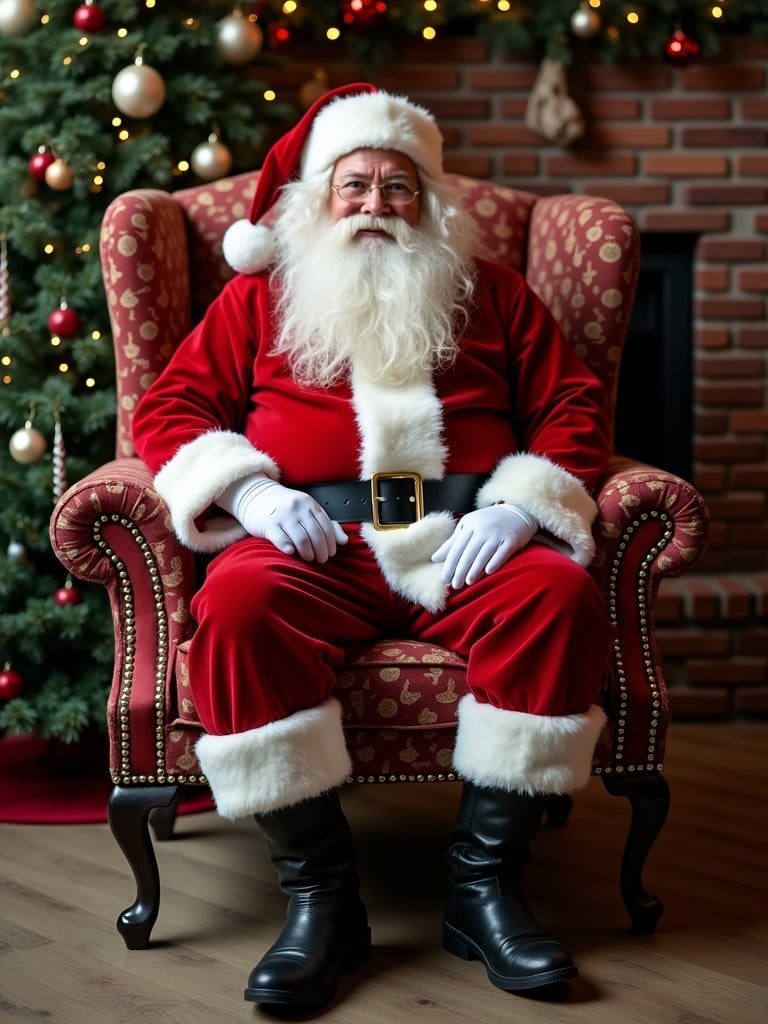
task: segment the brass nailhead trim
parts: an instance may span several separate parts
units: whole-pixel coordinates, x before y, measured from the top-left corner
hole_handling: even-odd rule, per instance
[[[638,600],[641,647],[644,654],[643,662],[645,674],[652,700],[651,724],[646,752],[646,764],[621,765],[595,769],[595,775],[628,772],[663,771],[663,765],[656,763],[656,744],[662,704],[659,686],[651,653],[652,649],[649,627],[648,590],[649,570],[654,560],[670,543],[673,533],[673,522],[668,513],[654,510],[643,514],[626,525],[612,563],[608,592],[608,608],[610,620],[615,624],[618,619],[618,580],[624,556],[635,531],[650,519],[658,519],[664,526],[664,532],[660,540],[650,547],[644,556],[638,576],[637,596]],[[629,700],[623,654],[620,639],[616,638],[614,645],[616,670],[619,689],[619,716],[616,724],[614,754],[617,762],[623,759]]]

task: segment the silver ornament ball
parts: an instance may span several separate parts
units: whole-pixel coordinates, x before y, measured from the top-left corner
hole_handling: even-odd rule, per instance
[[[0,0],[0,32],[11,37],[19,37],[25,35],[35,24],[40,17],[33,0]]]
[[[27,465],[37,462],[45,453],[47,446],[44,436],[34,428],[28,425],[12,434],[9,443],[9,451],[14,460],[21,464]]]
[[[27,550],[21,542],[12,539],[9,544],[7,550],[7,557],[12,564],[19,565],[24,565],[27,561]]]
[[[233,161],[232,155],[229,149],[214,137],[198,145],[193,151],[190,158],[192,168],[196,175],[203,180],[210,181],[223,177],[228,174],[231,169]]]
[[[588,39],[594,36],[600,31],[601,25],[600,15],[594,10],[585,4],[582,4],[573,14],[570,21],[570,26],[573,33],[578,37],[584,39]]]
[[[216,28],[216,53],[224,62],[233,65],[243,65],[252,60],[262,50],[263,40],[263,34],[261,29],[256,23],[249,20],[242,12],[236,11],[219,21]]]
[[[116,75],[112,85],[112,97],[116,107],[123,113],[131,117],[140,119],[153,116],[162,106],[166,97],[166,87],[162,76],[153,68],[144,64],[135,63],[124,68]]]

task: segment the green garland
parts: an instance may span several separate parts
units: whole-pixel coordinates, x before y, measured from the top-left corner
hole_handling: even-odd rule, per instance
[[[663,59],[665,45],[677,29],[697,41],[701,57],[717,55],[723,35],[736,34],[768,39],[768,5],[765,0],[621,0],[603,0],[594,7],[594,0],[506,0],[329,0],[299,0],[291,5],[282,0],[264,0],[253,6],[277,49],[282,45],[290,52],[291,39],[328,43],[329,52],[343,52],[345,56],[380,60],[402,42],[450,36],[478,36],[494,47],[516,55],[545,56],[568,63],[573,59],[573,46],[587,47],[592,58],[602,63]],[[573,30],[573,17],[583,6],[598,18],[596,31],[586,37]]]

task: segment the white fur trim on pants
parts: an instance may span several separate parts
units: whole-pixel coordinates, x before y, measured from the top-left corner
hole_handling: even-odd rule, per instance
[[[219,815],[230,820],[280,809],[319,795],[341,785],[351,773],[351,763],[347,752],[341,721],[341,706],[334,697],[315,707],[243,733],[219,736],[205,734],[199,739],[196,748],[201,767],[210,785]]]
[[[606,720],[605,712],[595,704],[586,713],[566,716],[542,716],[500,709],[478,701],[470,694],[460,700],[458,712],[458,729],[453,761],[456,771],[467,781],[482,786],[527,794],[564,794],[583,787],[589,780],[594,749]]]

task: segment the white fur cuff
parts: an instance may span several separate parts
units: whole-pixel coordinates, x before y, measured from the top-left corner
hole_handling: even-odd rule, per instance
[[[597,506],[583,484],[578,478],[545,457],[528,453],[516,453],[503,459],[477,494],[477,507],[493,504],[498,501],[506,501],[519,506],[536,518],[541,528],[568,546],[570,557],[584,567],[588,566],[594,557],[595,546],[591,531],[591,525],[597,514]]]
[[[193,550],[201,552],[216,552],[245,536],[245,531],[235,519],[224,514],[202,518],[219,495],[231,484],[252,473],[263,473],[275,479],[279,478],[279,468],[268,455],[258,450],[242,435],[228,431],[209,431],[179,449],[154,478],[154,487],[169,507],[174,530],[182,543]]]
[[[219,815],[231,820],[256,814],[263,814],[302,802],[341,785],[351,773],[351,763],[346,749],[341,720],[341,706],[334,697],[320,705],[244,733],[221,736],[206,734],[199,739],[196,748],[201,767],[210,785]]]
[[[500,709],[477,701],[471,694],[460,700],[458,712],[459,723],[453,761],[456,771],[467,781],[483,786],[528,794],[564,794],[583,787],[589,780],[594,749],[606,720],[605,712],[595,704],[586,713],[567,716],[542,716]]]

